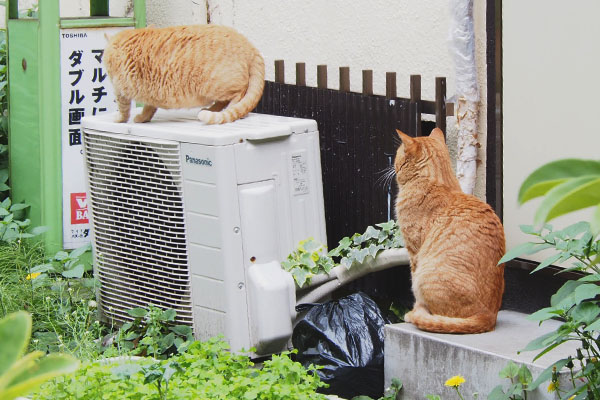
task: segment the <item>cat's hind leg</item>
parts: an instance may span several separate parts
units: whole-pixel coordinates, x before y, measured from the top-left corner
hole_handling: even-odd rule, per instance
[[[405,321],[409,322],[416,326],[420,330],[439,333],[458,333],[467,334],[488,332],[494,329],[496,322],[496,314],[491,312],[482,311],[479,313],[466,317],[451,317],[442,315],[432,314],[426,309],[422,307],[417,309],[414,309],[405,316]]]
[[[205,110],[209,111],[214,112],[219,112],[223,110],[229,103],[228,101],[215,101],[210,107]]]
[[[116,98],[119,110],[119,114],[115,120],[115,122],[120,123],[126,122],[129,120],[130,114],[131,103],[131,99],[119,94],[116,94]]]
[[[404,315],[404,321],[407,322],[413,322],[412,320],[414,315],[422,312],[429,313],[429,312],[421,303],[417,302],[414,305],[412,310],[408,312]]]
[[[148,105],[144,105],[144,106],[141,113],[135,116],[134,121],[134,122],[139,123],[144,123],[150,121],[156,112],[157,108],[153,106]]]

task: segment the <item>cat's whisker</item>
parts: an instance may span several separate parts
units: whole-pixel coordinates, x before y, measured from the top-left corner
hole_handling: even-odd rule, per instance
[[[396,174],[395,169],[391,166],[390,166],[376,173],[376,174],[380,176],[377,178],[375,182],[375,186],[378,187],[386,188],[392,183],[394,178]]]

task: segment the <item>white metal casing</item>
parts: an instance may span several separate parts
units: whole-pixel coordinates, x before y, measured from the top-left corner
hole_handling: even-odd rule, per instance
[[[150,304],[178,310],[178,322],[193,325],[196,338],[203,340],[223,333],[234,350],[257,348],[256,354],[266,354],[283,349],[291,332],[291,321],[294,315],[294,284],[290,275],[273,270],[304,238],[313,237],[322,243],[326,241],[318,133],[316,123],[310,120],[254,114],[232,123],[207,126],[196,119],[197,110],[158,111],[150,124],[114,123],[112,114],[83,119],[85,157],[96,271],[102,285],[99,298],[101,310],[107,317],[123,321],[129,319],[125,310]]]

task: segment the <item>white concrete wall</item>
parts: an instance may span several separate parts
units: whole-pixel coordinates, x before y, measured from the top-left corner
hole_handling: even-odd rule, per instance
[[[455,80],[453,62],[448,50],[449,26],[449,8],[447,1],[437,0],[402,1],[394,0],[371,1],[361,0],[306,0],[302,1],[282,0],[277,1],[255,0],[146,0],[148,24],[159,26],[206,23],[208,17],[211,23],[229,25],[243,33],[259,48],[265,57],[268,79],[274,79],[274,59],[284,59],[286,64],[286,82],[295,83],[295,62],[306,62],[308,85],[316,85],[316,65],[328,64],[329,88],[339,88],[338,66],[350,66],[352,91],[361,91],[361,69],[372,69],[374,74],[374,90],[376,94],[385,94],[385,72],[397,72],[398,96],[409,97],[409,76],[416,73],[422,75],[422,97],[433,101],[435,93],[435,76],[447,76],[447,97],[454,96]],[[482,103],[479,128],[481,145],[476,195],[485,198],[486,68],[485,49],[486,38],[485,25],[485,2],[476,0],[474,13],[477,42],[477,60]],[[89,15],[89,0],[60,0],[62,17]],[[131,0],[111,0],[111,15],[122,16],[131,12]],[[452,117],[448,122],[449,148],[455,154],[456,140],[455,122]],[[35,0],[20,0],[24,3]]]
[[[362,87],[361,69],[372,69],[374,74],[374,91],[378,94],[385,94],[385,72],[397,72],[398,96],[409,97],[409,75],[419,73],[422,77],[423,98],[433,100],[435,93],[435,76],[447,76],[447,93],[450,98],[454,93],[455,82],[453,62],[448,50],[449,24],[448,2],[437,0],[406,1],[388,0],[374,2],[361,0],[312,0],[298,1],[284,0],[276,2],[260,0],[250,2],[237,0],[208,0],[211,23],[230,25],[246,35],[264,53],[268,79],[274,79],[274,59],[285,59],[286,82],[295,83],[295,62],[306,62],[307,84],[316,86],[316,65],[328,64],[328,86],[337,89],[339,85],[338,66],[350,66],[352,91],[360,91]],[[485,52],[486,35],[485,30],[485,3],[477,0],[474,11],[477,40],[477,60],[483,105],[479,128],[482,145],[479,156],[482,162],[479,167],[476,194],[485,198],[486,67]],[[448,120],[450,149],[456,147],[454,120]]]
[[[544,163],[563,158],[580,158],[599,159],[600,150],[600,131],[596,118],[600,105],[600,81],[597,76],[600,69],[600,54],[598,48],[600,4],[597,0],[580,0],[575,8],[572,3],[556,0],[504,0],[503,5],[503,105],[504,117],[503,126],[504,158],[504,220],[508,249],[529,240],[530,236],[521,233],[518,226],[522,224],[532,224],[534,212],[540,201],[533,201],[521,207],[517,205],[518,190],[526,176]],[[587,216],[584,212],[574,216],[569,216],[552,222],[555,226],[574,222]]]

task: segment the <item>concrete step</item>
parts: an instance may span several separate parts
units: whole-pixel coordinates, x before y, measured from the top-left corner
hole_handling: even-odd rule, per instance
[[[455,389],[444,386],[445,380],[456,375],[462,375],[467,381],[459,387],[465,399],[472,398],[472,393],[479,393],[479,399],[485,399],[495,386],[502,384],[507,388],[509,380],[499,378],[499,373],[511,359],[515,363],[527,365],[535,378],[546,368],[556,361],[570,355],[574,356],[579,343],[569,342],[556,348],[534,362],[532,361],[537,352],[524,352],[517,354],[532,340],[556,328],[560,323],[556,321],[546,321],[540,326],[535,322],[526,319],[527,314],[510,311],[499,311],[496,328],[493,332],[465,335],[437,334],[420,331],[411,324],[406,323],[387,325],[385,329],[385,384],[387,388],[393,378],[399,378],[403,383],[401,398],[411,400],[424,399],[427,394],[438,394],[444,399],[457,398]],[[547,392],[547,384],[542,384],[536,391],[528,395],[528,400],[555,399],[555,394]],[[566,371],[560,379],[566,381]]]

